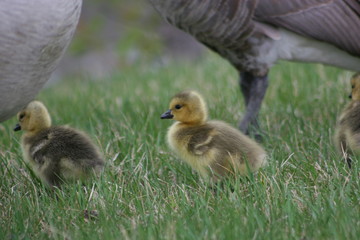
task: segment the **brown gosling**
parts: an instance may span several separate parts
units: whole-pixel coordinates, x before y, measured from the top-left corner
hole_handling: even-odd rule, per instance
[[[345,108],[342,112],[338,120],[336,129],[334,137],[334,140],[337,150],[345,155],[347,163],[349,168],[351,168],[352,161],[350,157],[351,155],[360,153],[360,73],[356,73],[351,79],[351,84],[352,90],[350,95],[351,101]]]
[[[184,91],[175,95],[171,100],[169,110],[161,115],[161,119],[173,119],[177,121],[169,128],[167,135],[167,140],[170,147],[177,155],[199,173],[202,177],[213,182],[216,182],[225,176],[240,174],[241,175],[247,175],[251,172],[254,172],[266,164],[266,153],[260,145],[245,135],[235,128],[222,121],[208,121],[207,107],[203,98],[200,94],[194,91]]]
[[[79,131],[66,126],[51,126],[51,118],[44,104],[38,101],[32,101],[21,111],[16,115],[19,122],[14,129],[14,131],[24,130],[25,132],[22,136],[21,143],[24,159],[32,168],[37,176],[50,187],[59,186],[64,182],[75,181],[79,180],[83,181],[94,175],[98,175],[103,169],[104,165],[104,161],[103,157],[87,135]]]

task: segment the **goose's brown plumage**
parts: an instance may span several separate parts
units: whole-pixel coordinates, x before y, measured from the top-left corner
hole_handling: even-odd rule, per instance
[[[163,17],[170,23],[195,37],[199,41],[225,58],[239,71],[241,91],[244,95],[247,111],[239,127],[243,132],[248,133],[250,124],[258,128],[257,116],[268,85],[268,73],[271,67],[279,60],[283,60],[307,62],[316,62],[335,66],[354,71],[360,71],[360,2],[353,0],[149,0]]]
[[[344,50],[353,55],[360,56],[360,5],[359,1],[351,0],[264,0],[259,0],[255,12],[255,20],[271,24],[278,27],[282,27],[302,35],[333,44],[339,48]]]

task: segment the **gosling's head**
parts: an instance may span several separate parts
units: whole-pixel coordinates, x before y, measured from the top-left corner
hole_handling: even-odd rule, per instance
[[[201,95],[195,91],[184,91],[177,94],[171,99],[170,104],[169,110],[161,115],[161,119],[172,119],[188,124],[201,124],[205,122],[207,118],[207,108],[205,103]]]
[[[352,90],[349,96],[349,98],[350,98],[355,101],[359,101],[360,99],[360,73],[356,73],[351,79],[351,84]]]
[[[44,104],[38,101],[32,101],[22,110],[17,114],[17,118],[19,122],[15,127],[13,131],[17,131],[22,130],[30,132],[35,133],[39,131],[50,127],[51,125],[51,119],[49,114]]]

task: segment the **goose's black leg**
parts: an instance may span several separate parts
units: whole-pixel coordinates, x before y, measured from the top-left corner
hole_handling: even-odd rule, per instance
[[[266,92],[268,85],[268,76],[266,75],[262,77],[255,76],[249,72],[240,72],[240,86],[245,100],[246,108],[246,113],[239,126],[240,130],[246,134],[250,133],[251,129],[255,130],[254,134],[255,138],[259,140],[261,139],[259,124],[257,119],[261,104]]]
[[[350,169],[351,169],[352,163],[352,162],[351,158],[347,157],[346,160],[347,164],[349,168]]]

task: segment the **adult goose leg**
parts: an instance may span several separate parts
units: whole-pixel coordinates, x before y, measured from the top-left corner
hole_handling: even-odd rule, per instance
[[[248,135],[252,129],[256,129],[254,133],[256,139],[260,140],[261,138],[259,125],[258,120],[258,115],[261,105],[263,99],[265,95],[268,85],[268,78],[267,74],[261,77],[256,76],[249,72],[240,72],[240,87],[244,97],[246,106],[246,113],[244,117],[240,123],[239,127],[242,132]]]

